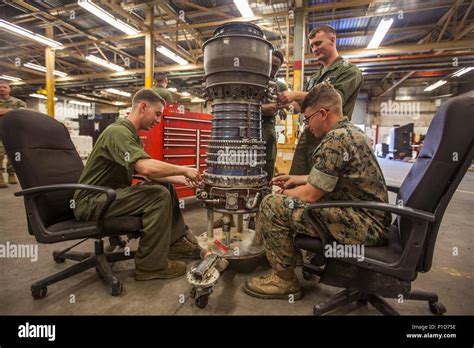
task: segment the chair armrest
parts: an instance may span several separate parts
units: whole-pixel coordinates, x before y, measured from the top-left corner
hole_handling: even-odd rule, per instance
[[[392,185],[388,185],[388,183],[386,186],[388,191],[390,192],[397,193],[399,192],[400,187]]]
[[[98,228],[102,229],[102,221],[105,214],[114,200],[116,199],[116,193],[113,189],[101,186],[94,185],[78,184],[58,184],[54,185],[40,186],[36,187],[27,189],[14,193],[15,196],[35,196],[39,194],[44,193],[62,190],[85,190],[98,192],[107,194],[107,199],[98,216],[97,220],[97,224]]]
[[[362,265],[365,264],[369,265],[366,268],[378,269],[399,268],[404,265],[408,257],[408,251],[421,241],[415,239],[424,240],[427,224],[436,220],[435,215],[431,213],[420,210],[407,207],[401,207],[396,205],[378,202],[366,201],[348,201],[344,202],[338,201],[331,201],[327,202],[315,203],[308,205],[305,209],[304,214],[314,227],[314,222],[309,215],[312,209],[331,208],[336,207],[361,208],[377,210],[389,212],[401,216],[406,217],[411,220],[426,226],[420,226],[425,230],[421,235],[415,236],[415,233],[412,233],[408,240],[399,260],[391,264],[386,263],[378,260],[371,259],[366,257],[364,262],[357,262],[359,261],[347,259],[348,264],[349,263]],[[396,270],[388,273],[394,275]],[[325,239],[321,238],[326,246]]]
[[[407,217],[413,220],[423,220],[429,222],[435,222],[435,215],[431,213],[420,210],[407,207],[399,207],[401,206],[386,203],[366,201],[347,201],[343,202],[339,201],[328,201],[330,202],[314,203],[310,204],[305,208],[305,212],[313,209],[324,208],[340,207],[353,208],[361,208],[385,211],[401,216]]]

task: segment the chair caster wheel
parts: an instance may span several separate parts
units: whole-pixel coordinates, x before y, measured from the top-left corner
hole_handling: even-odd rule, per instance
[[[434,315],[438,315],[439,316],[444,314],[445,312],[446,314],[446,308],[442,303],[438,302],[429,302],[429,306],[430,310]]]
[[[47,293],[47,287],[43,287],[45,288],[33,288],[31,289],[32,297],[35,299],[40,299],[46,297]]]
[[[304,271],[302,273],[304,279],[309,281],[310,279],[311,281],[312,275],[312,274],[308,272]]]
[[[111,295],[114,296],[118,296],[122,293],[123,287],[121,283],[116,283],[112,285],[111,290]]]
[[[59,264],[64,263],[66,259],[64,257],[56,256],[53,255],[53,258],[55,262]]]
[[[204,295],[197,297],[195,300],[195,304],[198,308],[202,309],[205,308],[208,303],[208,295]]]

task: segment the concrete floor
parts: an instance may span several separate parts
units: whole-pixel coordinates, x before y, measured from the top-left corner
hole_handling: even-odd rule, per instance
[[[48,287],[48,297],[35,301],[30,294],[31,283],[72,265],[73,260],[62,264],[53,263],[52,251],[74,243],[49,245],[39,244],[37,261],[32,263],[29,259],[1,258],[0,277],[2,284],[0,291],[0,314],[50,315],[55,314],[80,315],[94,314],[113,315],[227,315],[310,315],[314,304],[322,301],[340,290],[314,281],[302,280],[301,271],[297,269],[305,294],[302,300],[291,303],[279,300],[260,300],[247,296],[241,289],[246,277],[268,273],[269,267],[264,258],[232,264],[221,278],[205,309],[198,309],[189,298],[190,287],[184,277],[178,279],[138,282],[133,279],[133,260],[115,264],[113,268],[119,278],[123,282],[124,290],[121,296],[113,297],[93,269]],[[431,272],[420,274],[413,287],[437,292],[448,310],[447,315],[474,315],[474,300],[472,293],[474,282],[474,269],[472,216],[474,203],[474,172],[468,172],[454,196],[446,212],[438,237],[433,265]],[[32,244],[36,241],[27,231],[23,200],[12,195],[19,189],[19,185],[11,185],[8,189],[0,189],[0,243]],[[400,185],[412,164],[383,160],[379,160],[388,184]],[[430,315],[428,304],[423,302],[410,301],[400,304],[395,300],[388,300],[404,315]],[[191,229],[197,233],[205,230],[205,210],[197,207],[185,209],[185,218]],[[352,305],[332,313],[354,315],[377,315],[375,308]],[[93,245],[90,240],[75,250],[93,251]],[[458,247],[459,256],[453,256],[453,247]],[[183,295],[186,300],[180,304]],[[132,241],[132,248],[137,244]],[[391,194],[392,203],[395,197]]]

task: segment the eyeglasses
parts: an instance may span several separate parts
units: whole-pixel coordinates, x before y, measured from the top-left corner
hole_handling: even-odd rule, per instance
[[[303,121],[303,125],[308,125],[312,117],[323,110],[325,110],[327,112],[330,110],[328,109],[320,109],[309,116],[304,118]]]

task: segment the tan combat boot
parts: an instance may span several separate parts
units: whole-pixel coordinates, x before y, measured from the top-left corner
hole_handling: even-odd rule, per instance
[[[270,275],[252,278],[246,281],[243,288],[246,293],[251,296],[263,299],[278,299],[289,300],[291,295],[293,295],[293,300],[300,300],[303,296],[302,290],[294,271],[277,272],[273,271]]]
[[[8,186],[5,182],[4,180],[3,173],[0,173],[0,188],[7,188]]]
[[[18,184],[18,182],[16,178],[15,174],[9,174],[8,177],[8,184]]]
[[[199,259],[201,255],[201,249],[197,243],[196,239],[190,236],[186,235],[180,239],[170,246],[168,257],[170,260],[185,259]]]
[[[152,271],[135,269],[135,279],[138,281],[142,281],[156,279],[168,279],[180,277],[186,273],[186,263],[179,261],[168,261],[168,268],[164,269]]]

